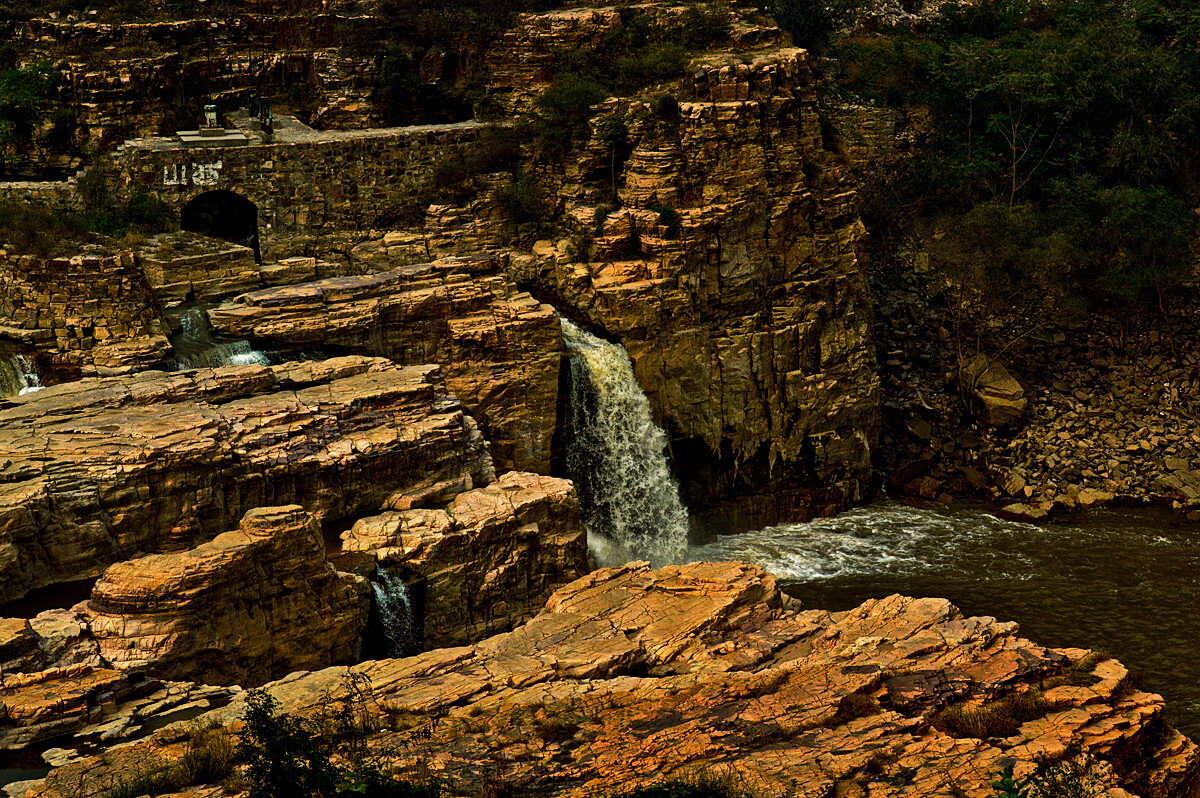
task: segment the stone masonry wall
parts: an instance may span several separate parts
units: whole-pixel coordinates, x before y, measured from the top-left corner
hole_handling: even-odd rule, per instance
[[[117,196],[126,197],[137,189],[153,192],[182,208],[191,199],[209,191],[231,189],[257,205],[260,240],[265,260],[288,256],[287,239],[299,236],[315,236],[340,230],[360,230],[387,226],[416,195],[419,182],[458,148],[471,147],[484,126],[473,123],[457,124],[369,130],[356,133],[313,133],[309,140],[235,147],[186,149],[168,139],[135,140],[118,149],[111,159]]]

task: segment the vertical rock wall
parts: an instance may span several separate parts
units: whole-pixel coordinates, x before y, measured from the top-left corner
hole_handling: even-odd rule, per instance
[[[600,112],[626,120],[633,144],[619,187],[621,210],[589,201],[588,177],[609,164],[605,145],[594,139],[566,173],[560,194],[579,198],[567,204],[573,238],[539,244],[531,258],[513,260],[517,282],[535,287],[566,312],[625,345],[656,414],[671,437],[673,458],[693,515],[720,514],[723,528],[746,528],[833,512],[864,496],[879,425],[879,387],[870,328],[871,300],[856,250],[865,231],[854,210],[854,187],[824,143],[805,51],[779,48],[756,56],[750,64],[719,54],[701,62],[676,119],[657,114],[650,103],[610,100]]]

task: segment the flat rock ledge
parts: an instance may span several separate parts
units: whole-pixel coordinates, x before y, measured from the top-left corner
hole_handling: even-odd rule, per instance
[[[1169,798],[1195,795],[1200,783],[1196,745],[1166,724],[1162,698],[1135,689],[1121,664],[1074,649],[1047,649],[1019,637],[1016,625],[987,617],[965,618],[946,600],[890,596],[842,613],[800,609],[780,591],[773,575],[744,563],[700,563],[657,570],[636,563],[594,572],[557,591],[541,613],[523,627],[468,647],[440,649],[407,658],[294,674],[267,687],[288,712],[310,713],[349,700],[381,722],[366,744],[397,770],[421,764],[448,779],[454,793],[478,791],[484,778],[498,778],[521,794],[607,796],[704,767],[730,768],[759,796],[992,796],[988,782],[1010,761],[1021,778],[1042,758],[1084,761],[1100,796]],[[158,766],[182,755],[187,735],[171,725],[144,740],[64,764],[26,792],[28,798],[100,795],[116,776]],[[938,720],[940,710],[953,703],[994,708],[1022,693],[1038,696],[1037,711],[1009,735],[977,739]],[[244,696],[199,720],[237,726]],[[348,675],[370,679],[369,694],[352,699]]]
[[[383,358],[348,357],[275,366],[246,366],[82,380],[0,402],[0,603],[20,597],[33,588],[97,576],[110,564],[153,553],[185,550],[236,527],[244,514],[255,507],[299,504],[325,524],[378,511],[394,494],[422,490],[429,484],[453,484],[456,492],[489,483],[495,477],[487,445],[474,421],[448,391],[437,366],[400,367]]]

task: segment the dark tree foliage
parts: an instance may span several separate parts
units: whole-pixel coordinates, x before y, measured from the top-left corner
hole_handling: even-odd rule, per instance
[[[1131,298],[1171,286],[1184,278],[1198,224],[1189,208],[1196,205],[1200,119],[1200,14],[1192,5],[1156,0],[982,0],[949,3],[924,26],[858,31],[835,45],[832,77],[842,92],[894,106],[926,105],[935,113],[931,132],[905,172],[893,177],[904,185],[886,194],[916,198],[924,215],[944,218],[944,257],[976,257],[989,285],[1011,291],[1047,286],[1087,296]]]

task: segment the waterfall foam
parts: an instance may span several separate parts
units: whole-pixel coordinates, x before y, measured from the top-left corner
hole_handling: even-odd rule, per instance
[[[406,583],[388,570],[380,568],[377,573],[377,578],[371,582],[372,589],[378,614],[386,636],[391,644],[390,655],[396,657],[408,656],[420,653],[422,646],[418,634],[411,596]]]
[[[190,308],[179,314],[180,332],[172,337],[172,346],[176,353],[176,370],[203,368],[213,368],[232,365],[268,364],[269,360],[265,354],[254,349],[248,340],[220,341],[213,336],[204,311],[199,308]]]
[[[15,353],[0,356],[0,394],[7,396],[25,395],[40,390],[44,387],[31,360],[24,355]]]
[[[566,421],[566,467],[579,493],[589,544],[599,565],[621,564],[632,559],[647,559],[657,567],[682,560],[687,553],[688,517],[666,455],[667,436],[652,420],[649,403],[636,380],[630,358],[623,347],[606,342],[561,319],[564,344],[574,354],[570,359],[571,384],[570,401]]]

